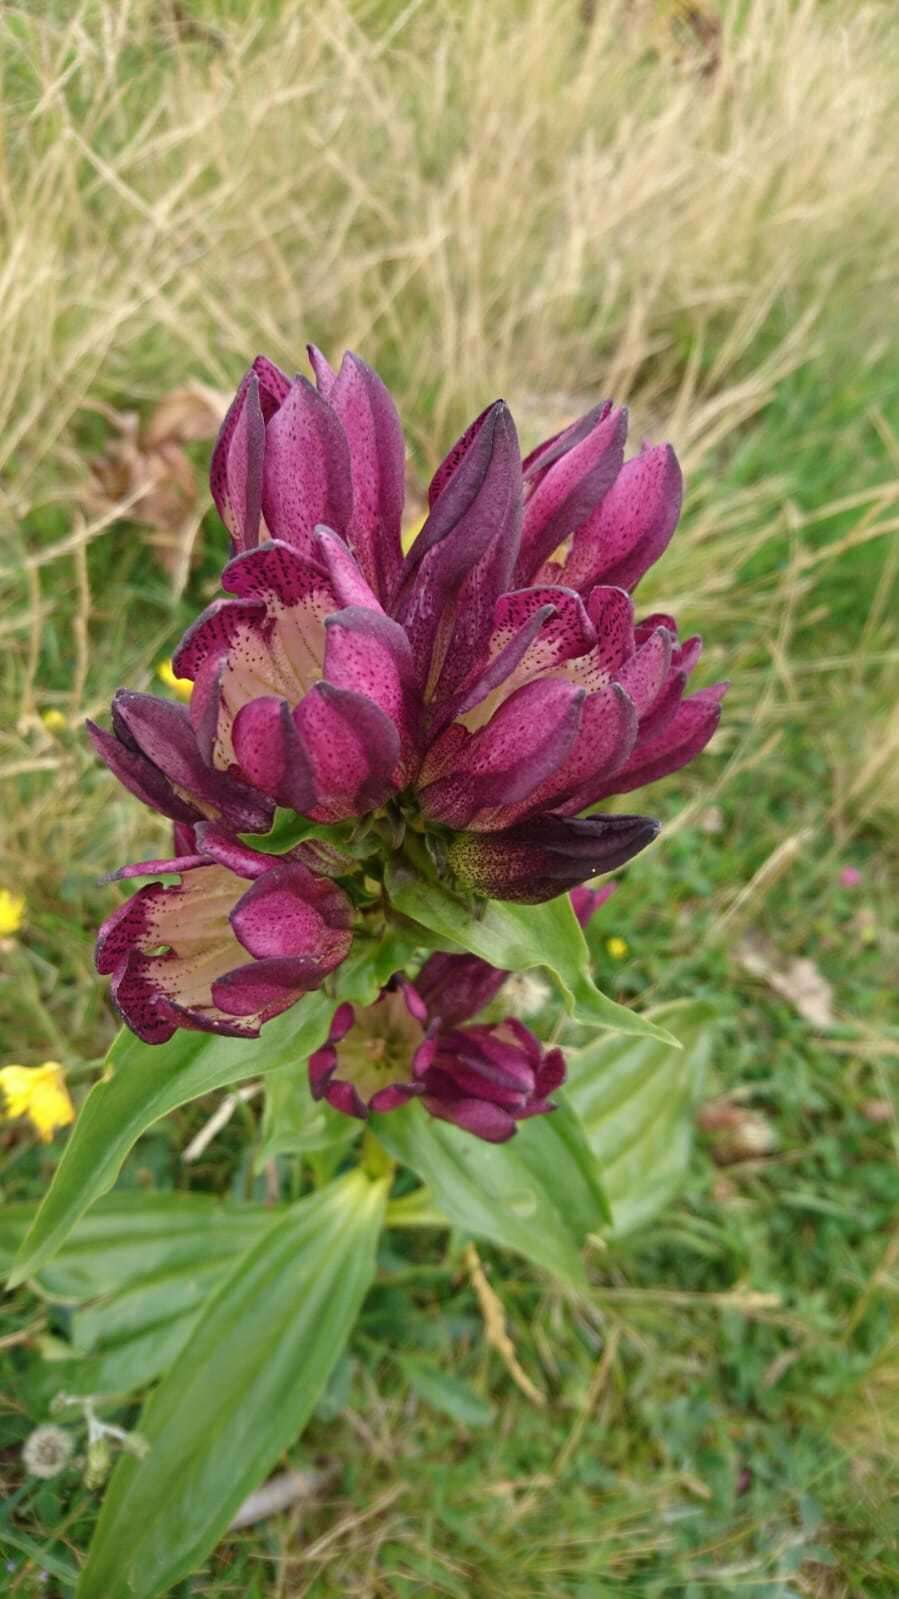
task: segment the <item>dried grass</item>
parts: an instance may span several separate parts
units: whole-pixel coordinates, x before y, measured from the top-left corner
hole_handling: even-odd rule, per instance
[[[892,307],[899,138],[899,27],[893,6],[787,0],[724,7],[713,60],[685,29],[660,26],[655,5],[498,0],[488,6],[424,0],[207,8],[209,16],[149,0],[83,0],[78,6],[6,7],[0,25],[6,95],[0,161],[0,508],[4,701],[12,713],[0,750],[0,774],[11,786],[1,871],[18,855],[27,889],[61,853],[109,860],[138,822],[110,803],[109,785],[89,804],[77,741],[48,734],[37,713],[50,702],[73,723],[100,706],[117,676],[146,674],[166,629],[98,648],[119,597],[90,591],[98,540],[117,549],[130,501],[94,516],[35,521],[34,511],[70,506],[84,488],[84,417],[103,404],[148,406],[189,378],[226,387],[257,347],[295,365],[306,338],[363,349],[395,387],[419,460],[433,460],[462,420],[497,392],[507,392],[529,440],[599,391],[630,400],[653,431],[670,434],[693,472],[767,403],[790,371],[850,337],[859,363],[878,354]],[[665,564],[664,597],[723,638],[733,618],[756,643],[741,655],[729,738],[737,764],[809,684],[790,668],[790,633],[832,544],[813,550],[774,470],[769,480],[722,495],[698,483],[683,536]],[[880,539],[896,525],[897,484],[859,496],[853,539]],[[789,529],[792,559],[750,593],[740,578],[741,563]],[[68,686],[49,700],[40,674],[49,631],[56,656],[72,661]],[[103,805],[108,834],[95,842],[96,803]],[[759,637],[770,642],[770,664],[759,665]]]

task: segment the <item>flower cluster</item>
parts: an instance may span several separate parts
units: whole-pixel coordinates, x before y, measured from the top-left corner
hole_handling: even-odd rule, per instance
[[[521,460],[513,419],[501,400],[486,409],[455,444],[429,485],[429,515],[406,556],[401,545],[406,453],[396,408],[380,378],[358,357],[347,353],[337,373],[311,348],[314,384],[258,357],[238,389],[212,456],[211,491],[233,543],[219,598],[191,626],[171,662],[171,680],[187,687],[187,704],[123,690],[113,700],[111,732],[91,725],[96,750],[127,789],[175,824],[175,857],[124,869],[118,876],[178,874],[177,885],[145,885],[103,926],[97,955],[125,1021],[148,1042],[162,1042],[179,1026],[250,1035],[333,972],[348,952],[386,854],[414,834],[459,893],[536,904],[628,861],[656,835],[657,823],[644,816],[595,813],[595,806],[680,768],[704,747],[717,724],[724,684],[685,692],[702,647],[665,614],[636,617],[631,592],[664,550],[677,523],[683,486],[671,447],[649,445],[625,462],[626,412],[606,401]],[[506,1136],[518,1118],[543,1110],[563,1068],[516,1023],[461,1027],[476,1011],[448,1005],[428,961],[414,987],[397,975],[362,1030],[340,1006],[328,1045],[312,1062],[315,1088],[353,1114],[420,1095],[428,1109],[492,1138]],[[304,819],[308,838],[277,858],[248,845],[269,831],[278,807]]]

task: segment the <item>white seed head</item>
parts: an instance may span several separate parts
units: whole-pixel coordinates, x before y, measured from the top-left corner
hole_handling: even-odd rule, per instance
[[[551,991],[547,983],[534,973],[529,972],[511,974],[502,988],[502,1001],[503,1009],[518,1017],[530,1016],[541,1010],[551,997]]]
[[[66,1467],[73,1453],[74,1443],[71,1433],[51,1423],[39,1427],[30,1433],[23,1446],[22,1457],[26,1470],[36,1477],[49,1479],[56,1476]]]

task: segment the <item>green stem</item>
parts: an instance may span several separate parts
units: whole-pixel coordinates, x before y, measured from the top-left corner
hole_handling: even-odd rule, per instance
[[[365,1174],[374,1181],[392,1177],[396,1164],[370,1128],[366,1127],[362,1138],[360,1165]]]
[[[404,1229],[430,1227],[437,1228],[448,1228],[450,1223],[446,1216],[434,1205],[430,1191],[425,1187],[420,1187],[410,1194],[389,1202],[387,1208],[385,1220],[385,1226]]]

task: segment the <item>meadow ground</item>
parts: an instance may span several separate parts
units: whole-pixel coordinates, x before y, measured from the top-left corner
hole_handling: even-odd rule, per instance
[[[257,348],[296,366],[305,341],[360,350],[392,383],[408,426],[416,485],[469,414],[504,392],[529,444],[606,392],[631,403],[639,434],[671,437],[689,475],[684,525],[641,597],[705,634],[709,676],[733,679],[724,727],[703,759],[652,797],[667,825],[659,845],[635,863],[591,933],[601,986],[638,1005],[698,993],[716,1005],[721,1022],[689,1182],[661,1221],[593,1259],[590,1300],[574,1302],[515,1260],[483,1248],[520,1360],[545,1402],[521,1392],[488,1342],[461,1240],[409,1234],[392,1241],[353,1348],[291,1461],[326,1463],[325,1485],[310,1505],[226,1540],[184,1595],[636,1599],[887,1599],[899,1590],[897,975],[899,352],[895,332],[899,123],[899,26],[891,0],[746,0],[741,4],[563,4],[556,0],[328,0],[307,9],[246,0],[4,7],[0,364],[2,885],[27,901],[23,928],[2,943],[2,1061],[62,1061],[80,1098],[115,1028],[92,966],[92,937],[116,890],[96,886],[103,871],[163,846],[163,833],[89,759],[79,725],[123,682],[146,688],[190,617],[215,589],[224,538],[201,487],[209,447],[196,396],[160,422],[159,401],[190,381],[225,391]],[[19,1445],[57,1391],[41,1300],[21,1288],[2,1306],[1,1539],[9,1594],[68,1594],[98,1506],[76,1470],[45,1484],[22,1476]],[[142,1141],[121,1179],[132,1187],[252,1193],[256,1118],[250,1105],[191,1167],[179,1155],[215,1106],[205,1101],[172,1116]],[[12,1124],[2,1132],[4,1202],[39,1196],[60,1154]]]

